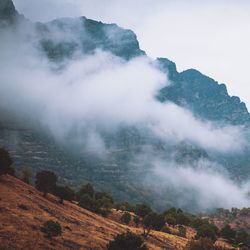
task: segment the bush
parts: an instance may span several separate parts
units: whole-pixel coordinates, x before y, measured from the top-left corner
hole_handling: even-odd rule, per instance
[[[92,198],[94,198],[95,192],[94,188],[90,183],[86,183],[88,184],[82,186],[81,188],[77,193],[77,199],[80,200],[82,196],[87,195]]]
[[[22,177],[21,178],[25,183],[30,184],[30,179],[32,176],[32,170],[31,169],[26,167],[27,168],[22,169]]]
[[[11,166],[13,163],[12,159],[8,151],[2,148],[0,148],[0,175],[8,174],[11,175],[15,176],[15,171],[13,167]]]
[[[221,236],[222,237],[230,241],[230,242],[235,238],[236,232],[229,226],[231,225],[228,225],[224,226],[221,230],[220,234]]]
[[[80,206],[95,213],[99,213],[100,211],[99,207],[97,203],[93,198],[86,194],[82,195],[80,200],[79,203]]]
[[[44,232],[49,238],[58,236],[62,234],[62,230],[60,225],[59,223],[52,220],[49,220],[44,223],[42,228],[42,232]]]
[[[60,199],[60,203],[63,204],[63,201],[66,200],[70,201],[74,200],[75,196],[75,192],[70,187],[66,186],[56,186],[55,191],[55,195],[57,195]]]
[[[151,229],[157,230],[161,230],[162,228],[165,224],[165,220],[163,215],[160,215],[156,213],[152,212],[145,216],[145,218],[143,220],[144,231],[144,235],[147,236],[150,232]]]
[[[197,232],[196,239],[203,238],[209,238],[214,241],[216,240],[217,232],[218,230],[214,225],[210,224],[205,224],[198,227]]]
[[[128,232],[126,233],[120,234],[115,237],[114,240],[110,241],[108,245],[107,246],[107,250],[148,250],[148,249],[141,237],[137,235],[130,232]]]
[[[181,225],[180,225],[178,229],[179,231],[178,232],[178,236],[183,237],[185,238],[186,236],[186,231],[187,231],[185,227]]]
[[[152,212],[152,210],[148,205],[144,204],[137,204],[135,207],[135,214],[143,218],[147,215]]]
[[[196,240],[191,240],[187,245],[187,250],[212,250],[214,249],[214,245],[212,240],[207,238],[201,238],[201,239],[194,241]]]
[[[138,216],[134,216],[133,220],[136,226],[137,228],[140,222],[140,218]]]
[[[36,174],[36,180],[35,184],[37,189],[43,192],[44,197],[46,197],[47,193],[50,192],[55,192],[56,185],[57,179],[57,177],[54,172],[50,171],[42,171]]]
[[[124,212],[126,213],[122,213],[124,214],[122,215],[120,220],[122,220],[120,221],[126,224],[130,224],[129,223],[131,220],[131,216],[129,212]]]

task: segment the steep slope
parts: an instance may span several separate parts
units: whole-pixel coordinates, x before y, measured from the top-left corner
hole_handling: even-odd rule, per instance
[[[168,100],[173,102],[192,111],[196,115],[201,118],[212,121],[215,121],[219,123],[237,125],[243,125],[250,126],[250,115],[246,107],[245,103],[241,102],[240,98],[235,96],[229,96],[225,84],[220,84],[214,80],[194,69],[190,69],[179,73],[176,68],[175,64],[167,59],[163,58],[157,60],[162,70],[167,72],[172,84],[162,89],[158,98],[163,102]]]
[[[135,233],[142,234],[142,229],[125,226],[110,219],[99,216],[79,207],[71,202],[65,202],[62,206],[55,197],[51,195],[45,198],[33,187],[24,183],[16,178],[9,176],[0,176],[0,183],[0,248],[8,250],[27,249],[25,250],[46,249],[104,249],[108,242],[117,234],[130,230]],[[150,249],[183,249],[187,242],[187,239],[159,232],[152,232],[146,242]],[[62,236],[53,238],[53,240],[47,239],[40,230],[43,223],[50,219],[57,221],[61,224],[63,232]]]

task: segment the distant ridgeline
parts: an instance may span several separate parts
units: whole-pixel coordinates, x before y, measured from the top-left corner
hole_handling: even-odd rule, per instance
[[[0,145],[5,146],[10,149],[15,160],[15,164],[19,167],[28,165],[37,171],[44,168],[53,170],[76,186],[81,185],[83,181],[91,181],[99,188],[113,192],[114,197],[118,200],[128,200],[133,202],[142,201],[153,203],[158,208],[165,208],[167,204],[175,204],[175,194],[157,194],[147,186],[143,185],[142,173],[150,169],[150,165],[143,168],[136,168],[128,162],[132,155],[139,153],[142,146],[147,145],[151,138],[144,138],[143,133],[135,128],[123,128],[115,134],[106,135],[106,145],[114,145],[120,149],[110,155],[109,160],[101,160],[88,154],[81,156],[71,152],[64,145],[58,145],[47,135],[30,128],[22,128],[22,124],[15,124],[10,126],[4,120],[0,121]],[[75,53],[91,54],[97,49],[110,52],[126,61],[138,56],[147,55],[140,48],[137,38],[133,31],[121,28],[115,24],[106,24],[83,17],[77,18],[64,18],[45,23],[32,23],[17,12],[11,0],[0,0],[0,28],[11,27],[16,27],[22,22],[32,26],[38,39],[38,46],[47,57],[56,64],[75,57]],[[250,115],[244,103],[237,97],[228,95],[225,84],[221,84],[193,69],[187,70],[179,73],[176,69],[176,64],[165,58],[157,58],[156,64],[162,72],[166,73],[172,84],[162,88],[157,98],[162,102],[170,101],[191,111],[197,118],[215,122],[219,125],[240,125],[244,127],[250,127]],[[151,143],[156,150],[169,153],[176,152],[176,162],[194,162],[202,158],[216,161],[226,167],[234,178],[240,179],[249,178],[248,164],[250,160],[250,153],[247,152],[244,156],[229,156],[211,155],[202,149],[186,143],[182,143],[174,148],[152,139]],[[57,34],[58,38],[56,42],[50,38],[53,33]],[[191,199],[188,207],[196,207]]]

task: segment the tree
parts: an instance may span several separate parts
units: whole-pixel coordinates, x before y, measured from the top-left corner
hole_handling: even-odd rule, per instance
[[[123,233],[118,235],[113,239],[115,240],[110,241],[108,245],[107,246],[107,250],[148,250],[148,248],[145,244],[142,238],[139,236],[130,232],[126,232],[128,233]]]
[[[50,171],[42,171],[36,174],[36,183],[35,181],[36,188],[42,192],[43,192],[43,196],[46,197],[47,193],[50,192],[54,192],[55,190],[57,179],[57,177],[54,172]]]
[[[100,213],[100,209],[95,199],[86,194],[82,195],[80,200],[79,203],[80,206],[95,213]]]
[[[30,184],[30,179],[32,176],[32,170],[30,168],[26,167],[22,170],[22,179],[25,183]]]
[[[187,233],[186,227],[185,227],[181,225],[179,225],[178,230],[178,236],[186,238],[184,237],[186,237],[186,233]]]
[[[135,207],[135,214],[143,218],[147,215],[152,212],[152,210],[148,205],[144,204],[137,204]]]
[[[170,215],[166,215],[165,220],[169,225],[174,226],[177,224],[176,221],[176,220],[173,216],[169,214]]]
[[[194,241],[196,240],[191,240],[187,245],[186,249],[189,250],[212,250],[214,246],[213,241],[211,239],[207,238],[199,238],[201,239]]]
[[[94,188],[90,183],[86,183],[88,184],[82,186],[81,188],[77,193],[77,199],[80,200],[81,198],[81,196],[86,195],[87,195],[92,198],[94,198],[95,192]]]
[[[130,224],[129,223],[131,220],[131,216],[129,212],[124,212],[126,213],[122,213],[124,214],[122,215],[120,220],[122,220],[120,221],[126,224]]]
[[[0,148],[0,175],[9,174],[14,176],[15,175],[15,171],[13,167],[11,166],[13,163],[12,159],[8,151],[3,148]]]
[[[59,203],[63,204],[63,201],[66,200],[70,201],[74,200],[75,196],[75,192],[70,187],[66,186],[56,186],[55,191],[55,195],[57,195],[60,199]]]
[[[250,236],[247,232],[243,231],[240,231],[236,233],[236,235],[235,239],[237,244],[248,248],[249,250],[250,248]]]
[[[58,236],[62,234],[62,229],[59,223],[52,220],[50,220],[46,221],[43,225],[43,226],[41,230],[43,232],[50,238]]]
[[[197,230],[197,234],[196,237],[197,239],[202,238],[210,238],[210,239],[215,241],[216,239],[217,230],[218,230],[214,225],[210,224],[205,224],[201,225]]]
[[[140,218],[138,216],[134,216],[133,220],[136,226],[137,228],[140,222]]]
[[[228,225],[224,226],[221,230],[220,235],[224,238],[230,241],[231,241],[235,238],[236,232],[229,226],[231,225]]]
[[[145,218],[143,220],[144,236],[147,236],[150,232],[151,229],[157,230],[161,230],[161,229],[165,224],[165,220],[163,215],[160,215],[156,213],[152,212],[145,216]]]

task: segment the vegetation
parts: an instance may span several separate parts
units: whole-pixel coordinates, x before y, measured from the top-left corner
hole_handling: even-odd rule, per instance
[[[35,181],[36,188],[42,192],[43,192],[43,196],[46,197],[48,192],[54,192],[56,188],[57,177],[54,172],[50,171],[45,171],[45,170],[36,174],[36,183]]]
[[[120,221],[126,224],[130,224],[129,223],[131,220],[131,216],[129,212],[124,212],[126,213],[122,213],[124,214],[122,215],[120,220],[122,220]]]
[[[22,175],[21,179],[28,184],[30,184],[30,179],[32,176],[32,170],[31,169],[26,167],[26,169],[25,167],[22,171]]]
[[[151,229],[157,230],[159,231],[165,224],[164,216],[162,215],[160,215],[154,212],[152,212],[150,213],[144,217],[143,222],[144,232],[144,236],[147,236],[150,232]]]
[[[188,243],[187,248],[187,250],[212,250],[214,249],[214,245],[212,240],[208,238],[201,238],[198,240],[192,240]]]
[[[146,250],[148,249],[143,240],[140,236],[137,235],[130,232],[125,233],[121,234],[120,234],[115,237],[114,240],[110,241],[108,245],[107,246],[107,250]]]
[[[57,195],[60,199],[59,201],[62,205],[63,203],[63,201],[66,200],[71,201],[75,199],[75,194],[74,190],[67,186],[56,186],[55,189],[55,195]]]
[[[11,157],[8,151],[3,148],[0,148],[0,175],[9,174],[9,175],[13,175],[13,176],[15,175],[15,171],[13,167],[12,166],[13,162]]]
[[[42,232],[43,232],[50,238],[58,236],[62,234],[62,229],[59,223],[52,220],[50,220],[46,221],[43,225],[42,230],[41,228]]]

